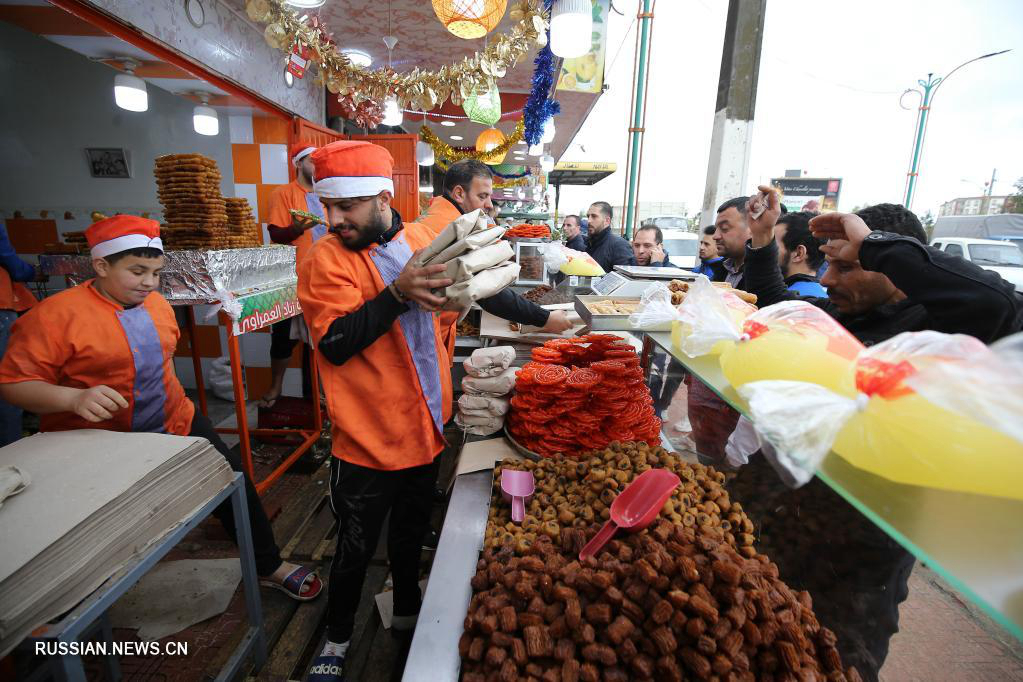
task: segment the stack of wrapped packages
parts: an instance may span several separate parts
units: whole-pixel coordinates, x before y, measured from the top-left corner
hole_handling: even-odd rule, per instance
[[[476,300],[492,296],[513,283],[519,275],[519,266],[511,261],[515,251],[508,242],[501,239],[505,231],[504,227],[493,227],[488,224],[487,215],[480,210],[476,210],[460,217],[446,227],[418,257],[418,265],[422,267],[440,264],[446,264],[446,271],[437,276],[453,280],[452,284],[434,293],[448,299],[443,309],[460,311],[462,318]]]
[[[473,435],[490,435],[502,429],[509,406],[508,396],[515,384],[516,367],[510,367],[516,356],[514,348],[509,346],[476,349],[462,364],[467,374],[462,381],[463,394],[458,401],[458,409],[455,420],[459,427]]]

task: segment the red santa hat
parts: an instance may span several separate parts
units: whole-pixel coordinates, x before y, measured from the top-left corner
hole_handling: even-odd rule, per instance
[[[163,251],[163,245],[160,236],[160,226],[157,221],[130,215],[117,215],[98,221],[84,231],[93,258],[101,258],[135,248],[153,248]]]
[[[316,151],[316,147],[306,140],[300,140],[291,145],[290,154],[292,164],[297,167],[302,159]]]
[[[336,141],[314,151],[312,158],[315,166],[314,191],[321,199],[337,199],[374,196],[385,190],[394,195],[392,173],[394,161],[390,153],[382,146],[364,141]]]

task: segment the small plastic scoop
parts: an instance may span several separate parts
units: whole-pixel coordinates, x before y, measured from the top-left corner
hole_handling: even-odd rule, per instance
[[[513,522],[520,523],[524,520],[524,505],[533,494],[535,489],[535,481],[531,471],[520,471],[504,469],[501,473],[501,486],[503,498],[512,504],[511,517]]]
[[[586,545],[579,554],[580,560],[597,555],[606,543],[610,541],[619,528],[634,532],[642,531],[653,522],[674,490],[680,483],[679,477],[670,471],[663,469],[649,469],[638,476],[616,497],[610,508],[610,518],[592,539]]]

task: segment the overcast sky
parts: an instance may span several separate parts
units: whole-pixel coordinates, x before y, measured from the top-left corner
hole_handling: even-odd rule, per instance
[[[963,62],[986,53],[1011,48],[1013,52],[967,65],[941,86],[934,101],[913,209],[920,215],[952,198],[982,194],[982,185],[997,167],[996,195],[1009,193],[1015,180],[1023,175],[1023,0],[918,1],[886,0],[829,1],[815,0],[768,0],[748,181],[749,188],[796,167],[815,175],[843,178],[839,210],[870,203],[902,201],[916,117],[916,97],[906,95],[907,111],[899,107],[899,95],[932,72],[941,76]],[[663,0],[657,2],[640,201],[685,201],[691,214],[700,209],[704,190],[728,0]],[[593,187],[563,187],[560,213],[579,210],[598,198],[622,205],[637,0],[613,0],[626,16],[613,15],[609,28],[607,74],[609,86],[562,160],[616,161],[620,171]]]

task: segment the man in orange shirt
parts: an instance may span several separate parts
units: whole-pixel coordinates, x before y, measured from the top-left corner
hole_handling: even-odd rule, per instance
[[[10,242],[5,225],[0,222],[0,359],[5,352],[12,328],[19,314],[35,305],[36,301],[30,290],[21,283],[28,281],[44,279],[35,266],[19,258]],[[16,406],[0,400],[0,447],[10,444],[22,437],[22,409]]]
[[[294,245],[296,249],[296,265],[304,257],[315,241],[326,234],[327,226],[292,214],[292,210],[310,213],[324,221],[325,213],[321,203],[313,192],[313,167],[311,156],[316,147],[305,141],[299,141],[291,146],[291,160],[296,170],[295,180],[278,188],[270,197],[268,211],[268,232],[273,243]],[[274,323],[271,328],[271,386],[259,403],[265,407],[271,407],[282,392],[284,376],[299,335],[292,331],[294,322],[302,318],[292,318]],[[308,346],[303,351],[302,383],[304,397],[309,397],[310,389]]]
[[[493,173],[487,165],[479,161],[467,159],[452,164],[445,173],[443,195],[432,199],[427,213],[419,218],[419,222],[429,228],[436,235],[461,215],[481,208],[489,214],[493,209]],[[565,311],[548,311],[512,292],[505,294],[507,307],[500,317],[525,324],[541,327],[544,332],[558,334],[572,327]],[[442,336],[450,358],[454,358],[454,349],[458,311],[441,313]]]
[[[240,458],[223,443],[207,417],[197,413],[174,373],[173,358],[179,336],[174,314],[166,300],[156,291],[164,261],[158,222],[129,215],[118,215],[95,223],[85,231],[97,277],[41,301],[14,324],[7,350],[0,365],[0,398],[40,415],[40,431],[56,431],[86,428],[196,436],[208,439],[236,471],[242,471]],[[316,597],[323,587],[320,580],[310,569],[282,562],[269,522],[252,483],[246,475],[246,495],[260,584],[282,590],[302,602]],[[224,503],[214,513],[234,537],[234,520],[230,503]]]

